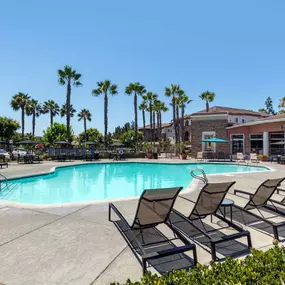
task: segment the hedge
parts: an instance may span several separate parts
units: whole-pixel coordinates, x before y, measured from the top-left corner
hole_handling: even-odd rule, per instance
[[[252,284],[265,285],[285,285],[285,247],[275,243],[274,247],[264,252],[252,248],[251,254],[242,260],[236,260],[228,258],[223,263],[216,262],[212,262],[211,265],[197,265],[196,269],[191,269],[188,273],[186,270],[174,271],[163,276],[156,275],[149,272],[142,278],[140,282],[133,282],[129,280],[123,284],[128,285],[210,285],[248,285]],[[119,285],[119,283],[110,283],[113,285]]]

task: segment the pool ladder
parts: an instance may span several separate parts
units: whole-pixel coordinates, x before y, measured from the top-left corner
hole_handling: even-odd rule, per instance
[[[208,183],[208,180],[206,175],[203,169],[198,168],[194,168],[196,169],[191,170],[190,174],[193,178],[201,181],[205,183],[205,184]],[[201,172],[198,174],[194,173],[196,172]],[[202,173],[202,177],[201,175]]]
[[[8,181],[7,177],[2,174],[0,174],[0,178],[1,177],[5,179],[1,179],[0,182],[0,191],[1,191],[6,187],[8,187]],[[4,187],[2,187],[3,183],[5,183]]]

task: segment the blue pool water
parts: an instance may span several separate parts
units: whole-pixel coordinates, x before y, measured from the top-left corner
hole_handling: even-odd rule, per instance
[[[202,168],[208,174],[239,172],[264,171],[268,168],[260,167],[225,164],[205,164],[201,163],[189,164],[171,164],[131,163],[108,163],[104,164],[90,164],[70,167],[58,168],[51,174],[13,180],[9,181],[9,187],[3,189],[0,193],[0,199],[4,200],[36,204],[59,204],[73,202],[80,202],[92,200],[101,200],[113,198],[118,198],[134,196],[139,196],[144,189],[169,187],[174,186],[180,186],[187,187],[191,181],[190,171],[195,168]]]

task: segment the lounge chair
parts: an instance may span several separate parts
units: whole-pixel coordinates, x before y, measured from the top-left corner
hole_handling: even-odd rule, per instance
[[[278,187],[285,178],[279,178],[275,179],[268,179],[263,182],[257,189],[255,193],[251,193],[237,189],[233,191],[235,195],[240,194],[245,195],[249,197],[249,199],[245,199],[246,204],[243,206],[235,204],[233,207],[233,219],[236,221],[244,224],[258,230],[261,230],[270,234],[273,234],[275,239],[279,240],[280,233],[285,238],[285,206],[282,202],[271,199],[272,196]],[[278,219],[278,221],[274,221],[274,219]]]
[[[193,201],[181,196],[178,197],[184,199],[184,206],[190,209],[193,206],[188,217],[175,209],[173,209],[169,219],[174,227],[206,250],[211,252],[212,260],[221,260],[228,256],[234,257],[243,255],[249,253],[251,246],[251,240],[250,233],[231,221],[225,218],[224,213],[220,211],[220,207],[228,191],[235,182],[223,182],[219,183],[206,183],[200,192],[195,202]],[[226,229],[234,229],[236,233],[227,234],[222,231],[226,228],[217,228],[217,222],[215,225],[211,226],[213,216],[223,222],[227,224]],[[247,238],[247,245],[236,240],[242,238]],[[211,221],[204,219],[210,215]],[[219,258],[217,257],[217,253],[222,256]],[[179,209],[182,209],[181,204]],[[179,205],[178,200],[176,203]],[[189,205],[189,201],[192,205]]]
[[[0,164],[1,170],[3,166],[6,166],[8,169],[8,161],[7,163],[6,159],[4,155],[1,155],[0,158]]]
[[[250,162],[253,163],[259,163],[258,157],[256,153],[250,153]]]
[[[167,222],[175,201],[182,187],[177,187],[175,188],[168,188],[144,190],[140,198],[133,223],[130,225],[118,209],[113,203],[109,203],[109,221],[112,221],[125,239],[136,257],[141,256],[142,260],[143,275],[146,271],[147,263],[151,265],[161,273],[165,273],[175,268],[188,268],[197,264],[196,246],[188,241],[181,233],[173,228],[170,223]],[[157,225],[165,224],[179,239],[184,245],[179,247],[172,242],[178,238],[173,239],[165,236],[161,231],[157,229]],[[192,251],[193,255],[193,259],[183,253],[187,251]],[[113,220],[111,218],[112,212],[114,212],[119,219]]]
[[[204,152],[198,152],[197,155],[196,161],[203,161],[204,160],[203,153]]]
[[[246,163],[246,159],[245,161],[243,153],[238,152],[236,155],[237,157],[237,162],[238,164],[242,162],[245,163]]]

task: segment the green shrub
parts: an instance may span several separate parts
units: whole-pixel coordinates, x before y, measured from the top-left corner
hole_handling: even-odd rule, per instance
[[[234,285],[249,285],[253,284],[264,285],[285,285],[285,246],[279,247],[276,243],[274,247],[264,252],[258,250],[252,249],[251,255],[242,260],[235,260],[228,258],[223,263],[215,262],[211,263],[211,265],[197,265],[196,269],[192,269],[188,272],[185,270],[175,271],[163,276],[156,275],[149,272],[142,278],[140,282],[131,282],[129,279],[124,285],[150,285],[154,284],[159,285]],[[119,283],[111,283],[114,285]]]

